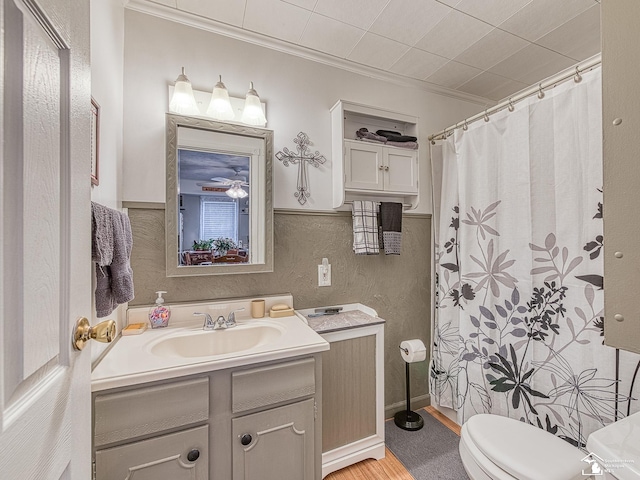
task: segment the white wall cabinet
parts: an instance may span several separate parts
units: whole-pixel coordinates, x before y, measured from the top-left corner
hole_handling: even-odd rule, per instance
[[[121,480],[127,478],[147,480],[280,480],[287,478],[302,480],[321,480],[321,353],[289,360],[270,362],[259,366],[220,370],[193,376],[97,392],[93,394],[93,436],[94,476],[95,480]]]
[[[416,151],[404,150],[402,148],[381,146],[361,141],[345,140],[344,170],[345,174],[344,189],[351,192],[374,191],[387,194],[407,194],[418,195],[418,180],[417,176],[418,164],[418,156]]]
[[[355,132],[363,127],[374,133],[378,130],[389,130],[417,137],[417,117],[340,100],[331,110],[332,128],[333,190],[333,208],[339,208],[352,200],[395,201],[407,204],[414,208],[418,205],[419,181],[419,156],[417,150],[358,140]]]
[[[640,73],[640,31],[636,22],[640,16],[640,3],[636,0],[603,0],[601,6],[602,35],[603,47],[602,53],[603,97],[604,178],[603,201],[604,243],[605,344],[625,350],[640,353],[640,310],[636,282],[640,275],[640,251],[637,246],[640,235],[640,197],[638,193],[640,186],[640,144],[637,139],[640,128],[640,95],[636,81]]]

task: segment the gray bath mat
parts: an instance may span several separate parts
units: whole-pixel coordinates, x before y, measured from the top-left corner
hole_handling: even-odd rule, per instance
[[[425,411],[420,409],[418,412],[424,420],[424,427],[417,431],[406,431],[396,426],[393,420],[385,421],[386,445],[407,469],[416,480],[464,480],[468,479],[460,458],[458,449],[460,438],[453,432]]]

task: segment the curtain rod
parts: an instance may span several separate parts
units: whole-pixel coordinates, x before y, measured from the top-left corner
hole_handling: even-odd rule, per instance
[[[466,130],[468,124],[476,121],[482,119],[489,122],[489,115],[496,113],[506,108],[513,112],[514,103],[537,94],[539,98],[543,98],[545,89],[552,88],[565,81],[572,78],[577,82],[581,81],[580,73],[590,70],[601,64],[601,54],[597,54],[587,60],[544,80],[537,85],[528,88],[519,92],[514,95],[490,108],[484,110],[484,111],[455,124],[437,133],[430,135],[427,139],[434,145],[436,140],[443,140],[453,133],[454,130],[461,127]]]

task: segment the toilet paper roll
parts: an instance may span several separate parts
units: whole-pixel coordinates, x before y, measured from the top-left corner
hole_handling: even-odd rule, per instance
[[[420,362],[426,360],[426,348],[423,342],[419,339],[413,339],[411,340],[402,341],[400,345],[401,353],[403,360],[408,363]]]

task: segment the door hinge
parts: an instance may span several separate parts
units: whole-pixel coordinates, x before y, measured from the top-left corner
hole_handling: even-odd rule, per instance
[[[317,418],[318,411],[317,407],[317,403],[314,399],[314,420],[318,419]]]
[[[92,461],[92,480],[96,480],[96,462],[94,461]]]

